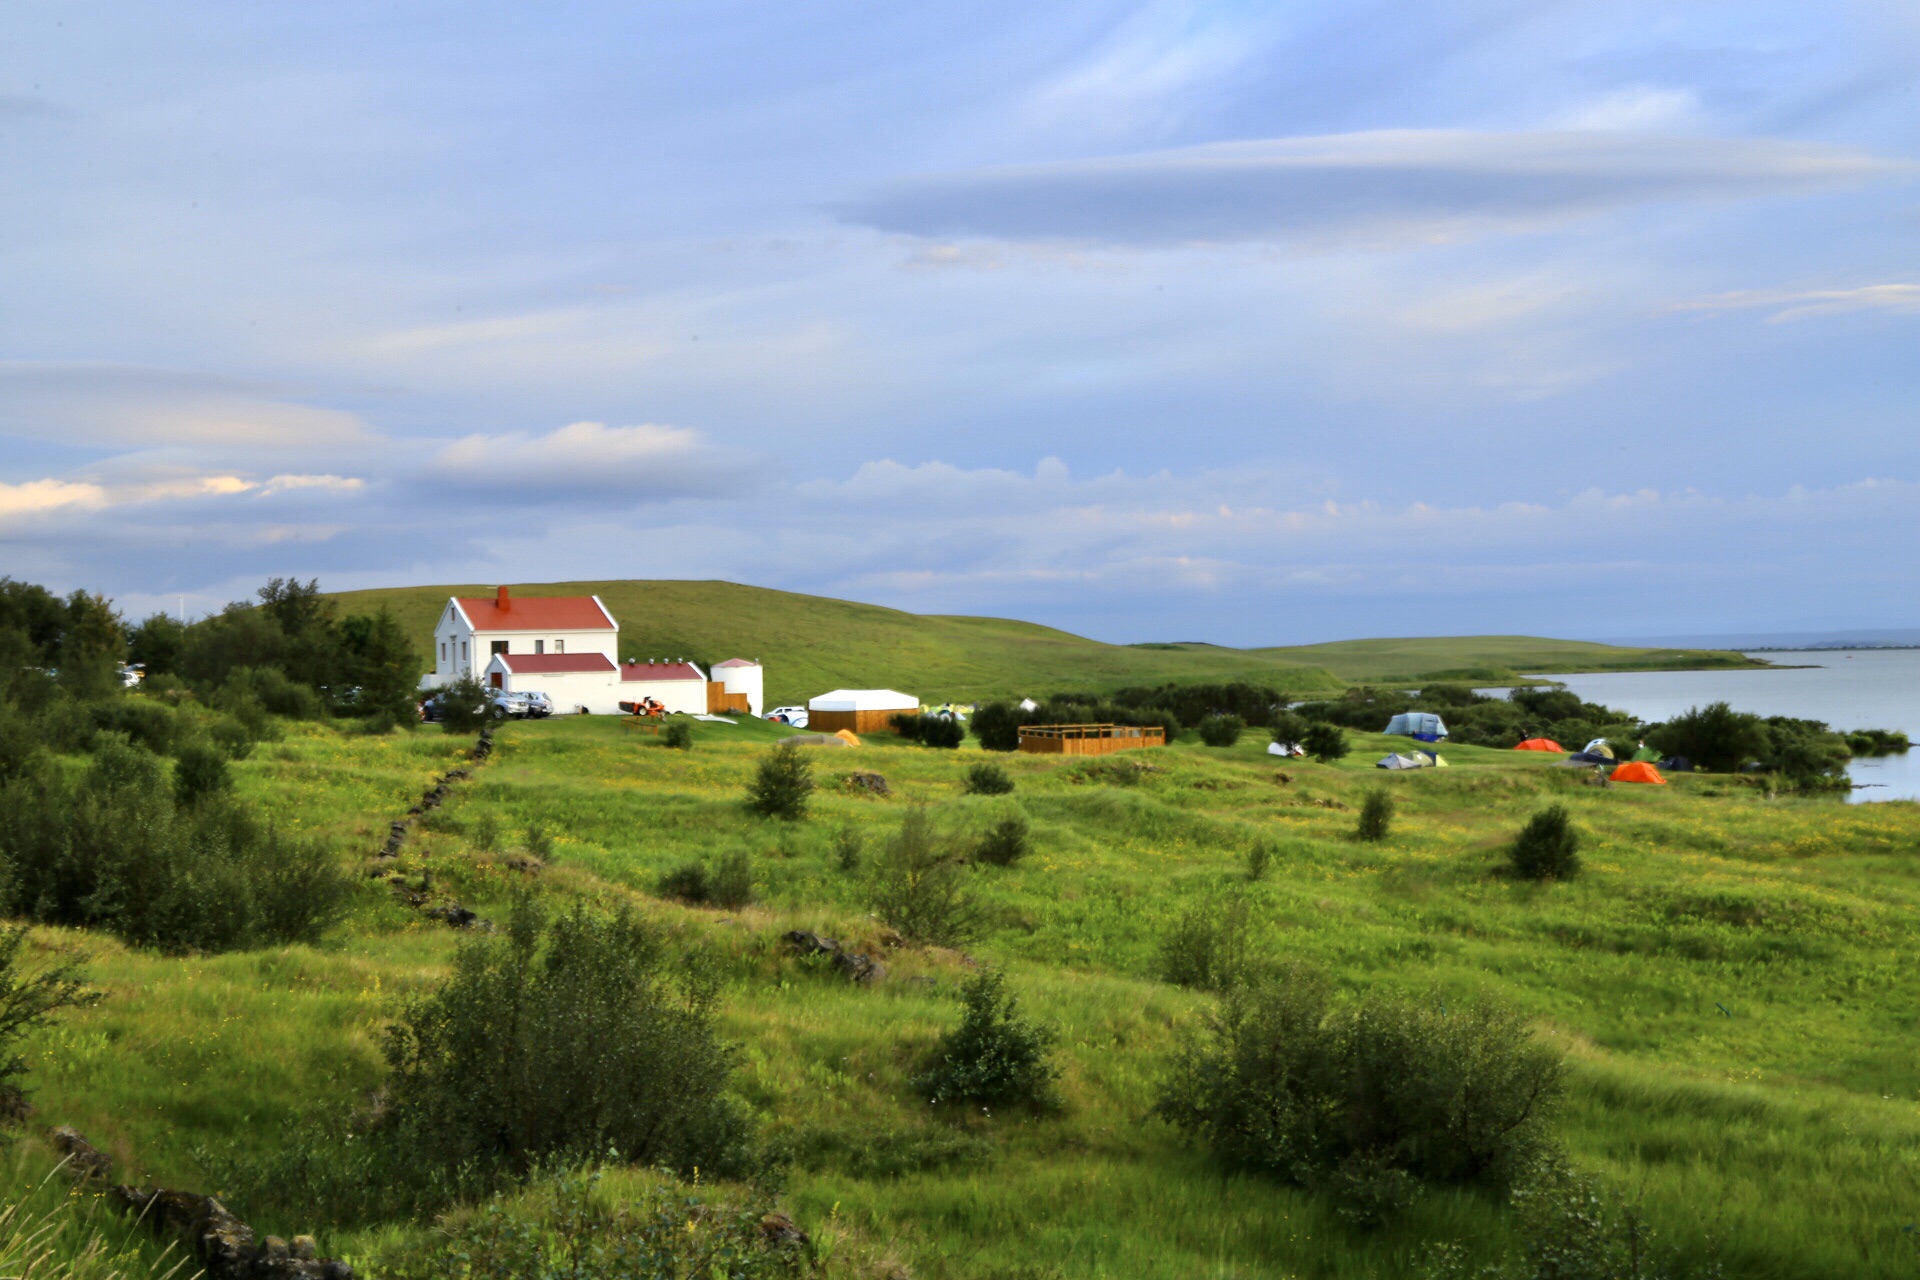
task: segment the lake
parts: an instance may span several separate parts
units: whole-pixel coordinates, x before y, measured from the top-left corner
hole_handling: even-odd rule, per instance
[[[1585,700],[1628,711],[1643,721],[1662,721],[1693,707],[1724,701],[1740,712],[1821,720],[1840,730],[1879,728],[1901,731],[1920,742],[1920,649],[1771,651],[1751,655],[1789,669],[1676,672],[1622,672],[1547,676]],[[1920,747],[1904,756],[1855,759],[1849,770],[1857,786],[1850,798],[1855,802],[1920,799]]]

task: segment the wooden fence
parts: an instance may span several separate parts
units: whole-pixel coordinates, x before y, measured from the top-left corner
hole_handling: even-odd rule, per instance
[[[1164,730],[1158,726],[1137,726],[1106,724],[1021,726],[1019,730],[1019,748],[1022,752],[1076,755],[1102,755],[1117,751],[1165,745]]]

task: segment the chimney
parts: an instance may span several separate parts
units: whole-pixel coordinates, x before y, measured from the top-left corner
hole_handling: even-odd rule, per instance
[[[501,585],[497,588],[496,605],[497,609],[504,612],[510,610],[509,588],[505,585]]]

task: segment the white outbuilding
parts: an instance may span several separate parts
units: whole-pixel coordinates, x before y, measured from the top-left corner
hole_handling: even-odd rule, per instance
[[[663,706],[668,713],[705,714],[708,710],[708,682],[705,674],[693,662],[647,662],[620,665],[618,673],[618,690],[615,696],[616,702],[638,703],[649,697]]]
[[[887,729],[894,714],[919,713],[921,705],[917,697],[889,689],[838,689],[811,699],[808,704],[808,729],[831,733],[845,728],[857,734]]]
[[[726,694],[746,697],[748,705],[748,713],[757,718],[763,714],[763,668],[759,662],[738,658],[732,658],[715,664],[711,672],[712,680],[721,685]]]
[[[499,653],[492,656],[485,669],[484,682],[491,688],[508,692],[544,692],[551,701],[556,714],[572,714],[583,710],[590,714],[615,714],[621,699],[616,665],[602,653],[568,654],[529,654]]]

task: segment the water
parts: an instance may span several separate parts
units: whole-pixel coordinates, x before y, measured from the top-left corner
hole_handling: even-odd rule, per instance
[[[1840,730],[1875,728],[1899,730],[1920,743],[1920,650],[1820,650],[1760,653],[1751,655],[1792,669],[1679,672],[1594,673],[1543,677],[1560,682],[1582,699],[1627,711],[1644,721],[1662,721],[1696,706],[1725,701],[1738,711],[1821,720]],[[1855,760],[1848,769],[1856,784],[1853,802],[1920,799],[1920,746],[1906,755]]]

